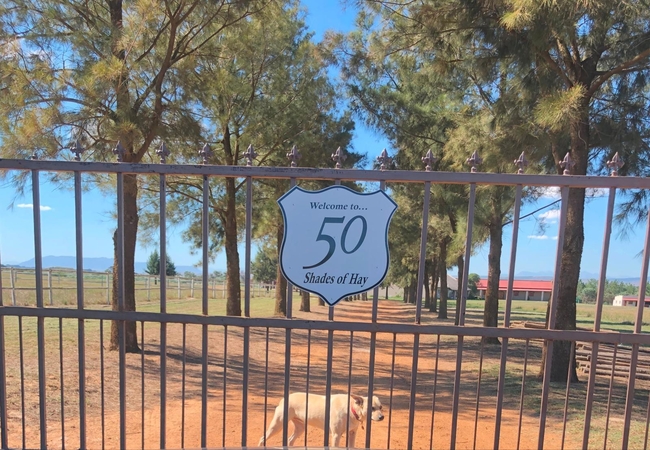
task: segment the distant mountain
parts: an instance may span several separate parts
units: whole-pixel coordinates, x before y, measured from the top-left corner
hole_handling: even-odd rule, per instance
[[[72,256],[45,256],[42,260],[43,268],[49,268],[54,267],[76,269],[76,257]],[[113,265],[113,258],[98,257],[96,258],[84,258],[83,261],[84,270],[90,270],[103,272]],[[201,274],[203,269],[191,266],[180,266],[176,266],[177,273],[181,274],[187,271],[197,274]],[[145,274],[146,262],[135,262],[135,272]],[[35,267],[35,261],[34,258],[18,264],[19,266],[32,268]]]

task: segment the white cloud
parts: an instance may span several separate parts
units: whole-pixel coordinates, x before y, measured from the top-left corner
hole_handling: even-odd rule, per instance
[[[543,197],[553,199],[559,199],[561,196],[561,191],[559,187],[555,186],[549,186],[547,187],[542,187],[538,188],[540,196]]]
[[[33,209],[33,204],[29,203],[31,204],[17,204],[16,206],[19,208],[26,208]],[[49,211],[53,209],[49,206],[47,206],[41,205],[40,208],[41,211]]]
[[[555,220],[559,219],[561,211],[558,209],[556,210],[551,210],[543,213],[539,215],[539,218],[544,221]]]
[[[550,239],[555,240],[559,239],[557,238],[559,237],[555,236],[550,237],[546,235],[529,235],[528,237],[529,239],[544,240]]]
[[[556,186],[549,186],[545,187],[541,187],[537,188],[539,195],[544,198],[557,200],[561,198],[561,191],[560,187]],[[586,197],[590,198],[599,197],[603,197],[608,196],[609,192],[609,188],[586,188],[585,193]]]
[[[590,198],[591,197],[604,197],[609,195],[609,189],[605,188],[587,188],[586,191],[586,197]]]

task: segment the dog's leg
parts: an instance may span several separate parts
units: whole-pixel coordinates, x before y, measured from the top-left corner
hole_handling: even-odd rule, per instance
[[[279,405],[275,411],[275,413],[267,431],[265,435],[261,437],[260,442],[259,440],[258,446],[262,446],[267,442],[269,438],[276,434],[282,429],[283,419],[282,420],[283,415],[283,411]]]
[[[292,421],[294,426],[294,430],[292,434],[290,436],[288,440],[288,446],[292,446],[296,439],[298,439],[303,433],[305,429],[305,426],[303,421],[298,419],[293,419]]]
[[[340,434],[336,432],[332,432],[332,441],[333,447],[339,447],[341,436]]]
[[[355,448],[355,441],[357,430],[350,430],[348,435],[347,438],[348,444],[348,448]]]

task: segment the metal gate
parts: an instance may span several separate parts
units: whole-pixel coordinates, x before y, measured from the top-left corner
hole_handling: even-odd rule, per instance
[[[603,296],[616,189],[650,189],[650,178],[435,172],[429,171],[316,169],[292,167],[277,167],[145,164],[19,160],[0,160],[0,170],[20,171],[31,177],[35,252],[34,303],[10,304],[0,284],[0,401],[1,447],[254,447],[270,423],[277,402],[297,390],[329,396],[336,392],[380,398],[386,420],[374,423],[368,414],[363,417],[356,445],[369,448],[558,448],[563,446],[646,448],[650,407],[645,362],[650,362],[650,336],[642,330],[650,239],[650,221],[647,230],[638,300],[631,333],[601,331]],[[346,301],[335,307],[315,306],[311,313],[297,313],[291,285],[287,292],[287,317],[271,317],[263,303],[251,302],[251,253],[254,181],[280,178],[293,184],[318,180],[367,182],[388,190],[395,183],[412,183],[422,188],[423,203],[417,299],[415,306],[382,299],[378,287],[365,300]],[[245,185],[245,237],[243,317],[225,316],[222,299],[212,299],[209,291],[208,246],[204,244],[202,288],[196,298],[167,301],[165,273],[160,275],[160,301],[138,305],[137,311],[124,310],[124,281],[119,281],[119,307],[117,311],[84,302],[83,231],[83,173],[108,174],[115,179],[117,205],[118,273],[124,275],[124,174],[158,178],[160,190],[160,259],[166,260],[166,177],[183,176],[202,179],[202,240],[207,244],[210,215],[207,184],[212,177],[234,177]],[[561,191],[561,210],[552,298],[556,298],[569,188],[596,188],[609,190],[598,300],[594,308],[592,330],[554,331],[556,304],[552,300],[548,328],[513,327],[513,289],[522,193],[525,186],[558,186]],[[477,185],[510,185],[516,190],[508,287],[502,321],[497,328],[483,327],[474,317],[481,312],[467,307],[467,289],[476,189]],[[431,184],[460,184],[469,186],[467,237],[458,326],[436,320],[423,311],[422,299]],[[44,302],[41,232],[40,191],[42,171],[66,174],[74,179],[74,225],[77,262],[74,303],[69,306]],[[590,362],[585,384],[549,382],[550,361],[541,362],[541,345],[552,346],[554,341],[571,341],[571,354]],[[326,419],[324,432],[310,426],[296,443],[306,446],[330,446],[330,424]],[[125,323],[136,322],[140,353],[126,353]],[[107,336],[112,322],[118,323],[118,349],[110,351]],[[281,437],[262,445],[288,445],[292,427],[285,422]],[[500,347],[484,345],[484,338],[500,338]]]

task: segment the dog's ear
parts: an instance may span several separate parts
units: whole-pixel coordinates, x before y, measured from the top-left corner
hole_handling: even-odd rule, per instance
[[[362,397],[352,394],[349,395],[352,397],[356,404],[360,406],[361,407],[363,407],[364,401]]]

